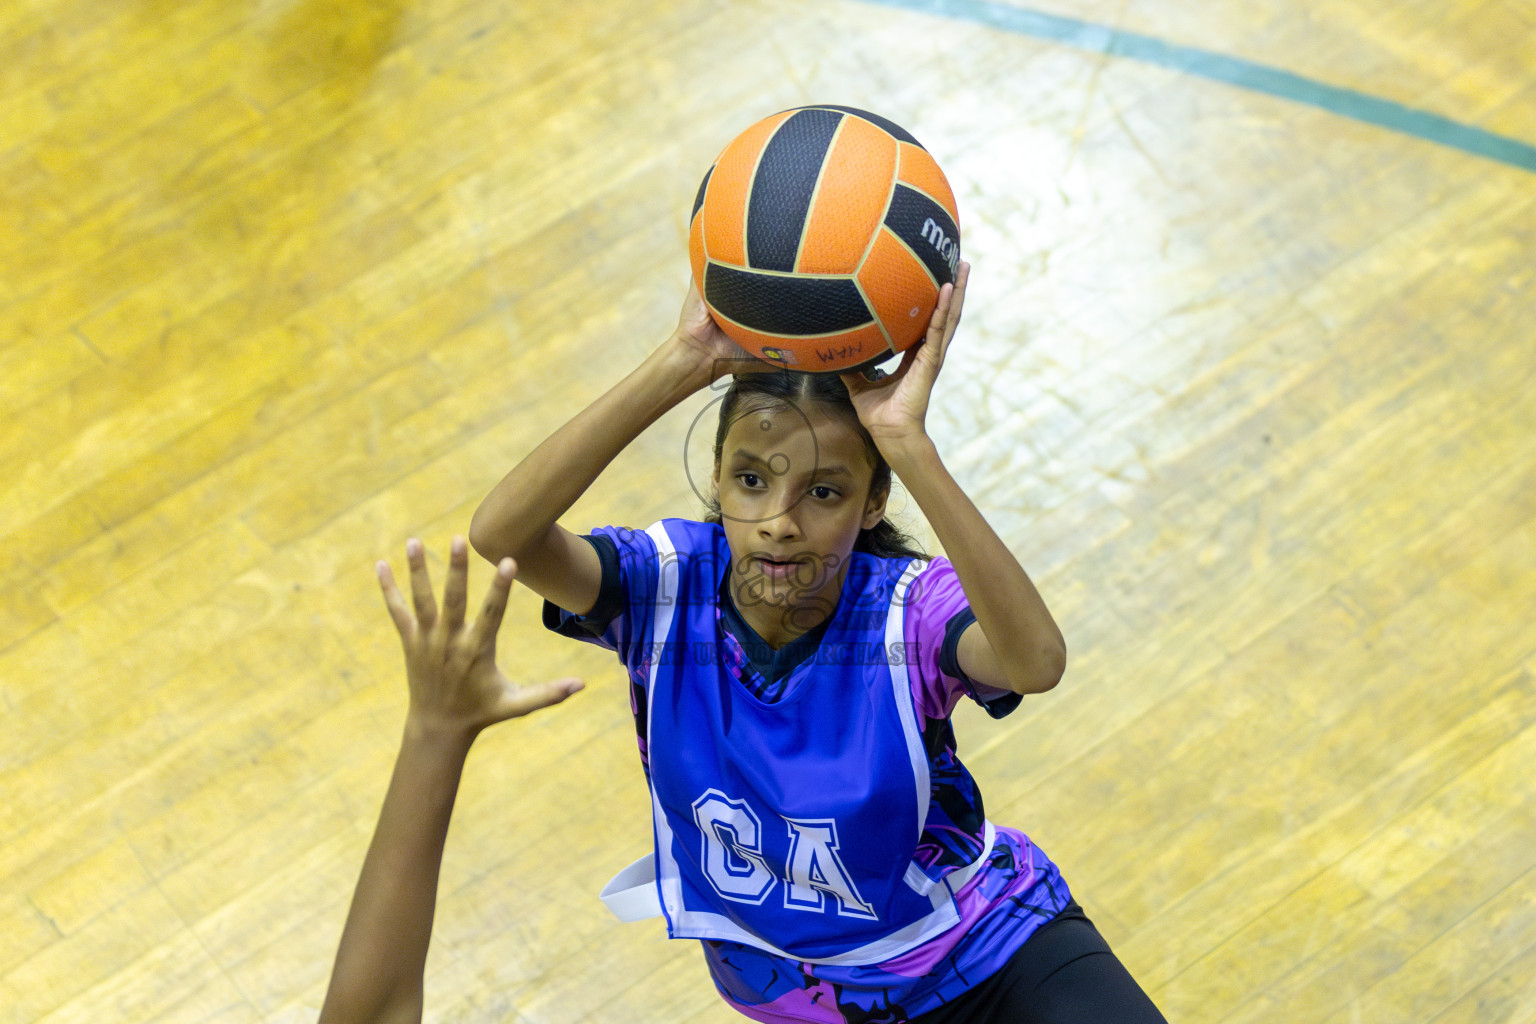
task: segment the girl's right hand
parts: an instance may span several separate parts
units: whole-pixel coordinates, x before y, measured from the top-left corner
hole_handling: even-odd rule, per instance
[[[721,329],[705,305],[695,283],[690,283],[690,288],[680,314],[673,340],[696,364],[700,372],[707,371],[709,383],[713,382],[728,374],[746,372],[755,367],[771,369],[769,365],[758,359],[742,348]]]

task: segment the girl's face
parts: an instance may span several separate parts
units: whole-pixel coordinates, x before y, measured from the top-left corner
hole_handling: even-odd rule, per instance
[[[768,642],[778,647],[818,624],[834,610],[859,531],[874,527],[884,515],[886,493],[870,494],[873,470],[862,436],[844,420],[824,412],[814,402],[793,407],[777,407],[740,413],[728,429],[713,477],[732,560],[730,593],[743,618]]]

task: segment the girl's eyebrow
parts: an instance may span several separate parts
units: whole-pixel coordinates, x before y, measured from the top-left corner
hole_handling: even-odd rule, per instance
[[[772,468],[768,461],[744,449],[738,449],[732,453],[732,461],[739,464],[748,464],[768,468],[772,473]],[[845,466],[835,466],[819,467],[812,477],[852,477],[850,472]]]

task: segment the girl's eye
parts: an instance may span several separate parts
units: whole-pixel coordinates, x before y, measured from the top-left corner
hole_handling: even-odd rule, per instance
[[[748,472],[736,473],[736,478],[746,489],[757,489],[763,482],[759,474]],[[840,492],[827,485],[815,485],[810,492],[817,500],[831,500],[839,496]]]

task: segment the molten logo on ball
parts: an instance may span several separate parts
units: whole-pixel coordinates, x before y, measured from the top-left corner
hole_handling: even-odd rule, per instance
[[[933,245],[940,255],[949,266],[953,275],[958,270],[959,254],[958,243],[948,237],[938,223],[930,218],[925,221],[922,230],[922,237]]]

